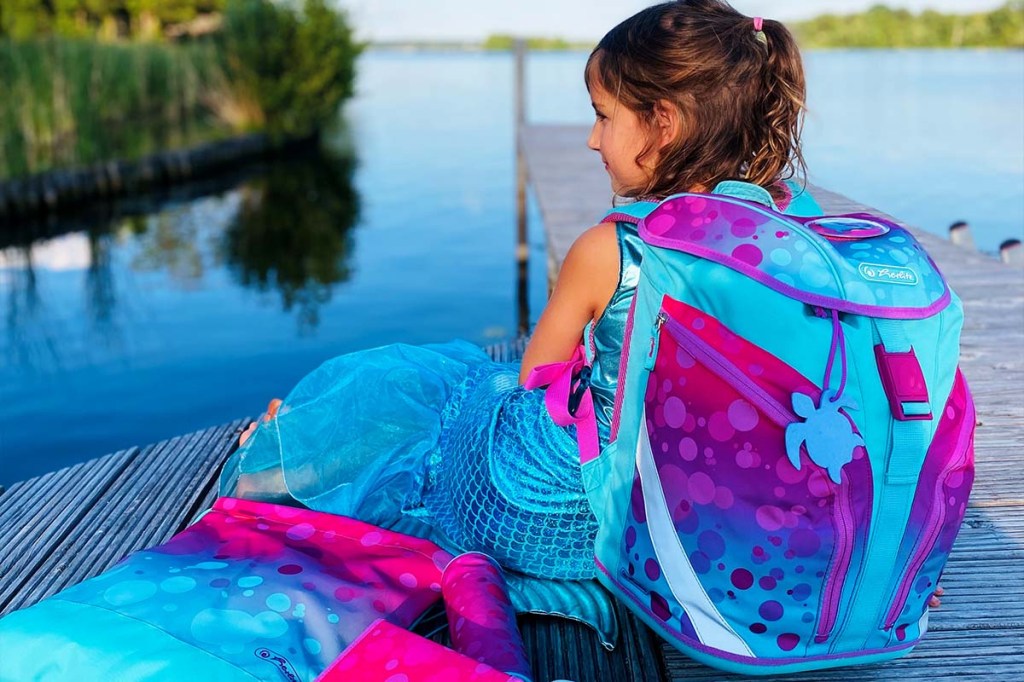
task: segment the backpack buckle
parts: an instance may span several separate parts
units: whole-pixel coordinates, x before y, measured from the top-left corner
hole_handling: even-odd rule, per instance
[[[568,398],[567,404],[567,408],[570,415],[575,416],[585,394],[590,387],[590,383],[592,372],[591,366],[584,365],[580,370],[578,375],[573,380],[573,387]]]
[[[887,351],[882,344],[877,344],[874,348],[877,363],[882,384],[888,398],[892,414],[897,420],[904,421],[929,420],[933,418],[927,388],[920,365],[913,348],[906,352],[897,352]]]

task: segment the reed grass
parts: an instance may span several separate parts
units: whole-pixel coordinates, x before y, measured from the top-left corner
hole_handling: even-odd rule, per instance
[[[231,131],[211,113],[210,98],[231,96],[214,45],[205,42],[179,46],[150,43],[110,44],[87,40],[50,38],[27,41],[0,40],[0,177],[12,177],[60,167],[84,164],[109,158],[130,158],[179,143],[220,136]]]
[[[356,60],[364,45],[355,40],[346,14],[325,0],[279,3],[272,0],[227,0],[222,29],[206,39],[180,44],[153,42],[107,43],[89,39],[44,37],[21,41],[0,38],[0,179],[110,159],[128,159],[170,147],[193,144],[233,132],[263,130],[275,137],[307,137],[335,120],[340,103],[352,95]]]

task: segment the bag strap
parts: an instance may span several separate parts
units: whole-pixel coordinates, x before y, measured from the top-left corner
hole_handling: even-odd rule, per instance
[[[627,222],[635,225],[639,224],[641,217],[636,216],[625,212],[617,211],[612,211],[602,218],[602,222],[610,223]]]
[[[546,386],[545,403],[548,412],[554,422],[563,427],[575,424],[577,428],[577,442],[579,447],[581,462],[586,462],[596,458],[600,450],[595,409],[590,388],[591,367],[587,364],[584,346],[578,346],[569,360],[537,366],[530,373],[524,385],[529,390]]]
[[[591,367],[587,362],[586,348],[580,344],[568,361],[540,365],[532,369],[523,387],[529,390],[546,386],[545,403],[548,413],[556,424],[564,427],[574,423],[577,427],[577,440],[582,464],[597,458],[600,452],[596,415],[590,388]],[[626,222],[636,225],[642,220],[642,216],[634,215],[626,210],[612,210],[603,217],[601,222]],[[641,209],[645,215],[653,206]]]

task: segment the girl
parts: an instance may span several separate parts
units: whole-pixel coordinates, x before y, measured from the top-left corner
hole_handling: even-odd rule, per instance
[[[258,426],[249,427],[222,480],[224,493],[274,500],[292,498],[310,507],[409,532],[410,528],[451,550],[484,550],[506,567],[542,578],[581,579],[594,577],[593,544],[597,528],[581,483],[575,429],[556,425],[546,411],[543,392],[521,386],[536,366],[568,360],[585,337],[592,366],[590,385],[602,445],[607,442],[627,313],[640,272],[639,237],[632,223],[602,222],[586,231],[569,250],[552,296],[519,367],[495,363],[473,346],[461,342],[429,347],[393,346],[342,356],[314,371]],[[668,195],[680,192],[724,192],[794,212],[817,214],[819,209],[805,193],[795,198],[786,180],[804,173],[799,141],[806,92],[801,62],[793,37],[781,23],[742,16],[722,0],[682,0],[649,7],[610,30],[590,55],[584,77],[597,116],[587,144],[601,157],[615,194],[632,202],[626,209],[641,216]]]

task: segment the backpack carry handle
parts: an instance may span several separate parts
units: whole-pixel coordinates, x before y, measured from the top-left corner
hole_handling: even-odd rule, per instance
[[[881,223],[859,217],[842,216],[818,218],[804,224],[826,239],[850,241],[878,237],[886,234],[890,231],[889,227]]]

